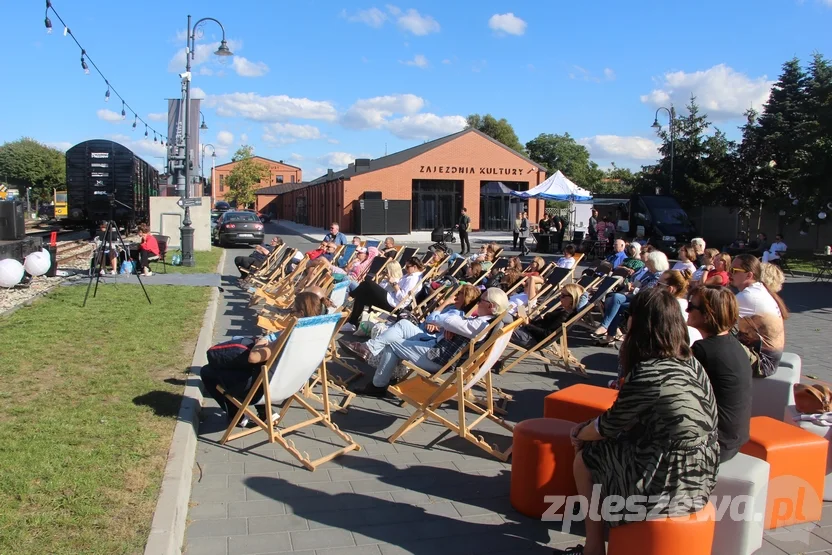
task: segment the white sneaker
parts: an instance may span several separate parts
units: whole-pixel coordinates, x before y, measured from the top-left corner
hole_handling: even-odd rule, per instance
[[[143,277],[148,277],[153,275],[154,274],[150,271],[146,271],[142,273]]]
[[[347,323],[342,326],[341,331],[344,332],[348,333],[352,333],[356,331],[356,326],[353,325],[349,323]]]

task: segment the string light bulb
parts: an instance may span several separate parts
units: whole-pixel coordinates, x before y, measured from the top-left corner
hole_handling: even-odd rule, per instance
[[[137,115],[134,114],[134,122],[132,126],[132,127],[134,130],[137,126]]]
[[[110,98],[110,90],[109,83],[107,83],[108,85],[107,92],[106,90],[105,97],[105,102],[108,102]]]
[[[50,19],[47,15],[45,18],[45,25],[47,30],[47,34],[52,34],[52,24]]]
[[[81,62],[82,70],[83,68],[85,74],[89,74],[90,72],[89,68],[85,60],[85,56],[86,54],[85,50],[82,50],[81,57]]]
[[[122,101],[123,107],[121,112],[122,120],[126,119],[126,113],[124,101]]]
[[[147,137],[148,137],[148,129],[146,123],[145,126],[145,132],[144,136]]]
[[[155,133],[154,134],[154,143],[155,143],[159,142],[157,141],[157,137]]]

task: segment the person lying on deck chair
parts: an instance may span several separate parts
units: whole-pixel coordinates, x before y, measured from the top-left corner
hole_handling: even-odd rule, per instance
[[[269,245],[257,245],[251,255],[247,256],[237,256],[234,261],[235,265],[240,272],[241,278],[245,278],[252,270],[258,268],[275,249],[283,245],[283,241],[278,237],[273,237]]]
[[[559,329],[562,324],[574,316],[576,312],[582,309],[588,301],[588,297],[581,286],[577,284],[568,284],[563,286],[560,295],[561,306],[549,313],[531,320],[528,324],[518,327],[513,331],[511,341],[515,344],[530,349]]]
[[[477,316],[470,317],[451,315],[436,321],[442,333],[434,337],[406,319],[399,320],[378,337],[365,343],[351,342],[343,344],[366,362],[372,354],[380,356],[378,366],[371,382],[362,388],[356,389],[356,394],[380,397],[385,395],[395,368],[403,359],[430,373],[438,372],[454,357],[468,346],[469,342],[487,328],[495,317],[502,317],[504,325],[514,321],[507,311],[509,303],[506,293],[497,288],[489,288],[480,297],[477,307]]]

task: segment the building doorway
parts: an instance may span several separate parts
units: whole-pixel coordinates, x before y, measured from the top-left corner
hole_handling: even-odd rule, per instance
[[[490,182],[482,181],[480,192],[480,229],[490,231],[513,231],[517,215],[524,210],[526,203],[524,199],[510,196],[511,191],[527,191],[530,185],[526,182]]]
[[[448,229],[452,228],[458,221],[462,205],[463,182],[448,180],[413,180],[412,199],[412,221],[414,230],[431,230],[438,226]]]

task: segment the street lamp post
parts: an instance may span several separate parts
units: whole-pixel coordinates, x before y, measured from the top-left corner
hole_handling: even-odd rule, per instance
[[[183,77],[185,85],[184,128],[185,158],[184,168],[185,174],[185,185],[184,198],[188,199],[190,195],[192,162],[191,158],[189,126],[190,122],[190,102],[191,62],[195,54],[195,43],[197,36],[197,29],[203,22],[212,21],[216,23],[222,31],[222,37],[220,45],[215,53],[219,56],[232,56],[231,52],[227,45],[224,28],[220,22],[213,18],[202,18],[191,27],[191,16],[188,15],[186,42],[186,71]],[[181,234],[182,266],[195,266],[193,251],[193,230],[190,217],[190,207],[185,203],[183,224],[180,230]]]
[[[209,128],[208,127],[205,122],[204,114],[203,114],[200,109],[200,115],[201,121],[200,130],[206,130]]]
[[[669,109],[665,107],[661,107],[657,109],[652,127],[656,129],[662,128],[658,121],[658,115],[661,110],[665,110],[668,114],[669,118],[670,136],[670,176],[667,194],[672,194],[673,186],[674,165],[675,133],[675,110],[672,104]]]
[[[213,180],[213,173],[216,155],[215,148],[213,144],[207,143],[202,145],[201,152],[201,163],[200,167],[202,180],[204,185],[204,165],[205,147],[211,147],[212,151],[211,158],[212,156],[212,171],[211,176]],[[213,187],[213,181],[212,183],[212,189]],[[208,195],[213,196],[214,195]]]

